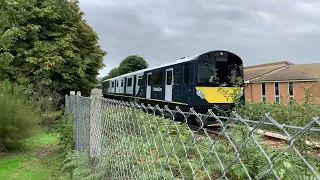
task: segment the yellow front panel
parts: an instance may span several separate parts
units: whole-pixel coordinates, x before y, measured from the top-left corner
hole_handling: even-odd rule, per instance
[[[232,103],[234,102],[234,98],[238,95],[239,92],[243,90],[243,88],[237,87],[196,87],[197,92],[199,90],[200,90],[204,96],[205,100],[209,102],[207,103]]]

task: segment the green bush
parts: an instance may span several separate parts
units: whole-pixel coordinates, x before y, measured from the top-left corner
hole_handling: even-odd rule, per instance
[[[317,117],[320,116],[320,105],[318,104],[307,103],[299,104],[295,103],[290,105],[285,104],[267,103],[259,102],[253,103],[248,101],[246,104],[237,109],[237,113],[244,118],[252,120],[260,120],[266,113],[270,113],[270,116],[274,119],[280,124],[292,125],[299,126],[305,126],[311,121],[313,117]]]
[[[23,147],[22,140],[30,137],[34,134],[33,133],[37,128],[40,121],[39,111],[32,101],[28,101],[27,97],[30,92],[27,88],[11,83],[8,81],[4,81],[0,83],[0,151],[7,150],[13,150],[18,149]]]
[[[72,118],[69,118],[65,116],[60,116],[57,118],[59,118],[55,126],[55,130],[59,135],[59,148],[61,152],[65,155],[70,151],[72,150],[73,140],[73,129]]]

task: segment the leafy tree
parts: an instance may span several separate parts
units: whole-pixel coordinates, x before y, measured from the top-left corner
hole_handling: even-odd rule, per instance
[[[112,78],[120,75],[119,68],[120,67],[116,67],[112,68],[109,72],[108,75],[103,77],[101,80],[101,82],[105,80],[106,79]]]
[[[127,57],[120,63],[119,68],[119,72],[120,74],[124,74],[132,72],[139,70],[144,69],[148,67],[148,63],[140,56],[134,55],[132,55]]]
[[[114,77],[128,73],[136,71],[147,68],[148,67],[148,63],[140,56],[136,55],[131,55],[122,60],[119,66],[112,69],[110,71],[107,76],[103,77],[102,81],[106,79]]]
[[[0,2],[0,80],[8,79],[30,87],[34,89],[36,84],[42,84],[43,87],[50,92],[54,90],[58,92],[62,95],[67,93],[71,90],[81,91],[83,95],[89,95],[91,90],[97,82],[96,77],[104,66],[103,61],[103,56],[107,54],[101,48],[98,44],[98,36],[82,17],[83,15],[78,6],[78,1],[72,0],[5,0]]]

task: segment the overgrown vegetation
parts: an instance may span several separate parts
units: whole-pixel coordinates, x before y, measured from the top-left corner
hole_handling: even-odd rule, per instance
[[[76,151],[69,153],[65,161],[64,168],[73,172],[69,175],[74,178],[81,179],[90,178],[95,179],[118,178],[122,179],[131,178],[160,179],[164,178],[187,179],[213,179],[218,178],[224,175],[230,179],[248,179],[248,175],[255,179],[262,176],[266,179],[275,179],[275,172],[282,179],[316,179],[306,164],[292,148],[282,154],[285,145],[272,146],[265,141],[262,136],[256,135],[250,136],[249,131],[245,126],[239,126],[227,129],[219,138],[214,135],[208,136],[200,132],[196,133],[189,130],[188,126],[171,120],[144,113],[140,110],[120,105],[114,104],[111,106],[107,106],[103,118],[99,124],[102,129],[97,128],[91,131],[100,135],[94,142],[87,151],[80,153]],[[317,152],[311,147],[304,145],[305,136],[301,135],[295,139],[295,147],[318,173],[320,169],[320,165],[317,159]],[[91,148],[99,149],[101,153],[94,153],[94,159],[90,153]],[[274,162],[272,168],[275,171],[270,171],[269,160]],[[255,142],[259,142],[263,149],[263,152]],[[83,144],[85,139],[85,137],[81,138]],[[232,145],[231,140],[235,146]]]
[[[64,116],[60,116],[60,117],[57,121],[54,127],[54,132],[57,132],[59,135],[59,144],[58,142],[60,152],[64,155],[67,155],[73,148],[73,119],[72,117],[68,117],[63,115]]]
[[[19,149],[23,147],[21,140],[31,137],[37,129],[40,121],[40,116],[38,107],[34,105],[32,101],[29,101],[26,97],[29,93],[27,89],[23,87],[5,80],[4,82],[0,83],[0,151],[7,151]]]

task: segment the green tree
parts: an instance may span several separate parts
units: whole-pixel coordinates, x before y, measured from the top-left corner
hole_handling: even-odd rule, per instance
[[[109,72],[108,75],[103,77],[101,80],[101,82],[105,80],[106,79],[112,78],[120,75],[119,68],[120,67],[116,67],[112,68]]]
[[[81,12],[77,1],[72,0],[4,0],[0,2],[0,80],[8,79],[30,87],[34,89],[36,84],[41,84],[41,86],[49,92],[54,91],[58,92],[62,95],[67,93],[71,90],[81,91],[83,95],[89,95],[91,90],[97,82],[96,77],[104,66],[103,62],[103,58],[106,54],[98,44],[98,36],[83,18],[83,12]]]
[[[148,67],[148,63],[140,56],[136,55],[131,55],[127,57],[120,63],[119,68],[119,72],[121,75],[124,74],[132,72],[139,70],[144,69]]]
[[[110,71],[107,76],[103,77],[101,81],[105,80],[106,79],[114,77],[128,73],[136,71],[147,68],[148,67],[148,63],[145,61],[143,57],[136,55],[131,55],[122,60],[119,66],[112,69]]]

